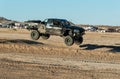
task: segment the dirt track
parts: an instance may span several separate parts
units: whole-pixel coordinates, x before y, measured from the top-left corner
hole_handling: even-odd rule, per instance
[[[120,77],[120,34],[118,33],[93,33],[87,32],[85,36],[84,37],[84,42],[80,47],[76,45],[70,46],[72,47],[67,47],[64,43],[62,38],[55,36],[49,37],[51,38],[47,40],[43,40],[41,39],[37,41],[35,41],[31,40],[29,36],[29,32],[25,30],[20,31],[16,31],[5,29],[0,29],[1,30],[2,30],[0,36],[0,79],[119,79]]]

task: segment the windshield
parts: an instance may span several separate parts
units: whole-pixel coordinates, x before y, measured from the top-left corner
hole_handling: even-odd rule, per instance
[[[75,24],[70,21],[69,22],[71,26],[75,26]]]

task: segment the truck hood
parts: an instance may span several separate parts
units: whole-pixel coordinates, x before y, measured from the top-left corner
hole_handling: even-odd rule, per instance
[[[85,29],[79,26],[71,26],[72,29],[76,29],[80,30],[81,33],[85,31]]]

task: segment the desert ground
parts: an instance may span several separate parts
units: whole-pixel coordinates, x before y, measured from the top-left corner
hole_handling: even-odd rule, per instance
[[[39,40],[35,41],[30,38],[30,31],[23,29],[15,30],[17,29],[2,29],[4,28],[0,29],[0,79],[120,79],[120,33],[107,33],[91,32],[87,32],[84,36],[84,42],[79,46],[74,44],[74,45],[69,47],[64,44],[64,39],[58,36],[52,36],[47,40],[43,40],[41,37]]]

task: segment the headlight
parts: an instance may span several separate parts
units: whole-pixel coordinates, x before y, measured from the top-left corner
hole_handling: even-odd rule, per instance
[[[80,31],[77,29],[73,29],[75,30],[73,31],[78,33]]]

